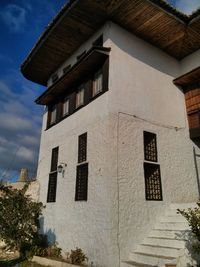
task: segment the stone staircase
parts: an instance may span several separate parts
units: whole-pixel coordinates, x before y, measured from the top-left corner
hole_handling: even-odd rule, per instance
[[[185,247],[185,241],[189,232],[189,227],[187,222],[183,216],[177,213],[177,209],[184,209],[196,207],[196,203],[186,203],[184,204],[171,204],[169,209],[166,211],[165,216],[161,217],[159,222],[155,226],[154,228],[133,253],[130,253],[130,260],[125,262],[129,265],[137,267],[163,267],[167,264],[176,264],[178,258]]]

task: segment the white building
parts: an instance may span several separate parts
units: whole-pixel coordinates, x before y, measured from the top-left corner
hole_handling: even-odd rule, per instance
[[[81,247],[96,267],[150,266],[155,266],[177,261],[184,243],[177,241],[175,230],[183,230],[185,226],[183,221],[164,223],[161,218],[168,218],[165,212],[180,206],[170,203],[187,203],[196,202],[199,197],[198,162],[198,142],[200,134],[199,114],[200,106],[200,19],[197,13],[189,17],[175,11],[162,1],[154,0],[134,0],[130,1],[118,0],[73,0],[62,9],[45,31],[22,65],[22,72],[26,78],[47,86],[47,90],[37,99],[36,103],[46,106],[44,114],[37,177],[40,183],[40,199],[46,206],[44,213],[44,232],[53,233],[60,246],[67,251],[76,247]]]

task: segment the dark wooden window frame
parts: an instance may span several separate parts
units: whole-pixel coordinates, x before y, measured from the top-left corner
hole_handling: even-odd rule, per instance
[[[107,91],[108,91],[109,70],[109,56],[105,61],[102,66],[97,67],[92,74],[88,76],[85,80],[79,83],[75,88],[79,88],[81,84],[85,84],[84,100],[84,104],[76,108],[76,90],[72,88],[71,93],[66,95],[62,95],[57,101],[55,104],[55,102],[48,107],[48,112],[47,125],[46,130],[54,126],[60,122],[67,117],[68,117],[87,105],[98,97],[99,97]],[[103,76],[103,88],[102,92],[99,93],[94,96],[92,96],[93,84],[94,77],[95,73],[96,73],[101,70],[102,68]],[[62,116],[62,112],[60,112],[60,104],[64,103],[63,102],[64,97],[65,98],[68,97],[69,99],[69,104],[70,108],[69,112],[66,116]],[[58,109],[56,118],[56,122],[52,124],[50,124],[51,113],[51,109],[53,105],[55,105],[56,104]],[[88,88],[88,82],[91,81],[90,85],[91,87],[92,88]]]
[[[157,140],[157,135],[154,133],[147,131],[143,131],[143,138],[144,156],[144,160],[145,160],[143,164],[144,171],[145,191],[145,196],[146,200],[151,201],[161,201],[163,200],[162,191],[162,185],[161,176],[160,165],[158,162]]]
[[[78,138],[78,163],[81,163],[86,161],[87,159],[87,132],[83,134],[81,134]]]
[[[75,201],[87,201],[88,191],[88,172],[89,164],[87,161],[87,132],[80,135],[79,134],[78,141],[78,162],[76,172],[76,180],[75,197]]]
[[[87,201],[88,197],[88,163],[82,163],[84,164],[77,165],[76,176],[76,188],[75,197],[75,201]]]
[[[49,177],[48,187],[47,198],[47,203],[56,202],[56,198],[57,182],[57,173],[58,159],[59,147],[56,147],[52,149],[51,159],[51,163]]]
[[[162,193],[161,174],[160,169],[160,165],[158,164],[148,162],[144,162],[144,168],[145,186],[145,192],[146,200],[155,201],[161,201],[163,200]]]
[[[155,133],[144,131],[143,133],[144,149],[144,159],[147,161],[158,162],[157,144],[157,137]]]

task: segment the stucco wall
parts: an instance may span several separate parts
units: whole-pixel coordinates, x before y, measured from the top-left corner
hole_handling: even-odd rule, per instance
[[[117,219],[116,158],[116,140],[115,121],[107,115],[107,92],[89,105],[75,113],[67,119],[47,131],[43,132],[42,137],[40,158],[38,171],[38,175],[41,185],[40,200],[47,205],[44,214],[44,219],[41,220],[43,229],[53,240],[54,236],[65,252],[80,246],[88,256],[89,260],[94,262],[95,266],[117,266],[118,257],[117,238]],[[88,191],[88,202],[74,202],[75,194],[76,170],[78,155],[78,136],[87,131],[88,146],[87,155],[87,160],[89,164]],[[51,155],[51,151],[54,146],[59,146],[59,158],[58,162],[63,162],[67,164],[64,177],[58,173],[57,194],[56,203],[46,203],[48,183],[48,176],[50,168]]]
[[[40,200],[46,203],[52,148],[59,146],[59,161],[67,164],[64,175],[58,174],[57,196],[56,203],[47,203],[42,224],[43,230],[48,233],[52,240],[55,236],[63,250],[70,250],[77,246],[82,248],[96,267],[119,267],[118,260],[127,260],[129,252],[133,250],[153,226],[156,219],[164,212],[164,208],[171,202],[182,202],[195,201],[198,196],[197,184],[193,158],[193,144],[189,138],[188,124],[186,115],[184,95],[171,81],[181,73],[181,63],[154,47],[132,35],[113,23],[109,22],[63,64],[67,65],[75,60],[80,51],[89,48],[92,42],[103,30],[104,34],[104,45],[111,48],[109,78],[109,91],[105,93],[86,106],[46,131],[46,124],[47,114],[45,110],[44,116],[37,176],[41,185]],[[161,171],[163,191],[163,202],[145,201],[143,162],[143,130],[155,132],[157,135],[159,163],[161,167]],[[78,145],[78,136],[85,132],[88,132],[88,158],[89,166],[88,189],[88,202],[74,202]]]
[[[196,172],[194,167],[193,148],[189,139],[187,129],[180,129],[178,130],[158,125],[151,122],[144,121],[129,115],[119,113],[119,125],[118,160],[118,172],[120,204],[120,237],[121,259],[127,259],[130,252],[135,250],[137,244],[141,243],[143,239],[152,228],[161,215],[165,213],[165,208],[171,203],[176,203],[193,202],[198,200],[198,192]],[[144,160],[143,137],[143,131],[155,132],[157,136],[158,162],[160,165],[163,196],[163,201],[145,201],[145,188],[143,164]]]

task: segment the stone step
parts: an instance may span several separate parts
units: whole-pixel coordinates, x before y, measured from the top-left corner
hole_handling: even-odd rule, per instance
[[[179,249],[167,247],[158,246],[146,245],[139,245],[136,250],[136,252],[150,255],[163,258],[177,258],[178,256]]]
[[[180,215],[176,209],[167,209],[165,213],[165,216],[183,216],[181,215]]]
[[[178,215],[167,216],[163,216],[160,218],[160,222],[171,222],[169,223],[174,222],[185,222],[183,223],[187,222],[185,218],[181,215],[177,214]]]
[[[144,245],[151,245],[156,246],[169,247],[173,248],[182,249],[185,247],[185,241],[183,240],[170,239],[164,238],[156,238],[148,237],[144,239],[143,244]]]
[[[174,258],[170,257],[171,258],[166,258],[158,257],[154,255],[150,255],[143,253],[137,253],[135,252],[130,254],[130,261],[129,261],[132,265],[136,266],[140,266],[156,267],[161,263],[170,263],[175,260]]]
[[[165,222],[160,222],[162,223],[157,223],[155,226],[156,231],[157,229],[162,230],[173,230],[178,231],[189,230],[189,226],[187,222],[171,222],[173,223]]]
[[[188,235],[190,231],[189,230],[185,231],[166,230],[157,230],[155,229],[150,232],[149,237],[158,238],[176,239],[179,240],[187,240],[187,235]]]
[[[170,209],[175,209],[175,210],[179,209],[183,210],[182,209],[194,208],[197,207],[197,204],[195,203],[172,203],[174,204],[170,204]]]

